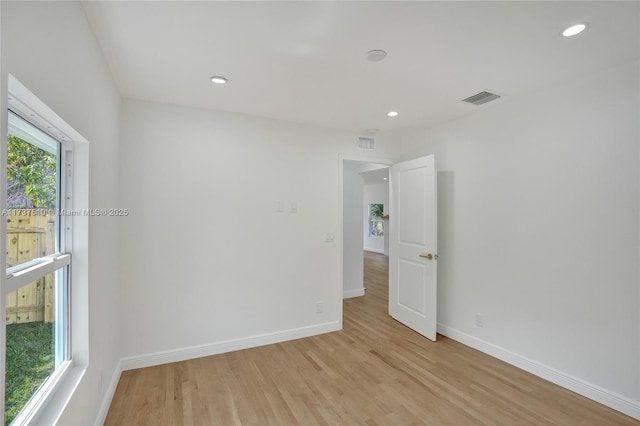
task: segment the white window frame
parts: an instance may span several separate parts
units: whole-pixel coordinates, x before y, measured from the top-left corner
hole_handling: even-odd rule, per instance
[[[52,273],[61,274],[55,278],[58,283],[61,278],[63,285],[55,285],[55,296],[56,304],[61,303],[65,312],[60,312],[57,305],[55,311],[54,332],[54,370],[39,387],[11,423],[16,425],[29,424],[38,411],[39,407],[46,401],[71,363],[70,343],[71,337],[69,325],[71,307],[69,302],[71,257],[72,247],[71,241],[65,237],[72,231],[72,225],[62,216],[58,215],[57,222],[55,252],[51,254],[6,269],[6,280],[2,290],[6,300],[6,295]],[[56,209],[72,211],[71,198],[66,196],[67,192],[72,192],[72,152],[65,143],[56,139],[51,135],[38,128],[36,124],[20,113],[9,109],[8,114],[8,122],[13,124],[11,133],[40,148],[51,152],[51,145],[55,144],[54,152],[58,158],[57,196]],[[6,337],[2,343],[6,348]],[[6,322],[1,325],[6,328]],[[4,414],[4,399],[2,403]],[[31,118],[36,115],[31,113]],[[6,179],[6,174],[1,178]]]
[[[6,345],[6,294],[50,272],[60,271],[67,274],[67,320],[66,324],[68,361],[62,362],[54,372],[49,376],[11,424],[15,425],[32,424],[56,424],[70,399],[78,387],[87,368],[89,359],[88,320],[88,217],[74,215],[62,215],[59,219],[59,245],[56,255],[47,256],[15,267],[0,276],[0,344],[3,349],[0,353],[0,383],[5,383],[6,358],[4,349]],[[37,120],[27,120],[61,142],[60,161],[61,176],[58,187],[60,192],[60,209],[70,212],[81,211],[88,208],[88,172],[89,146],[86,140],[16,79],[9,74],[7,98],[1,100],[1,134],[8,134],[7,118],[9,108],[25,118],[33,113]],[[0,156],[0,209],[6,209],[6,164],[7,146],[5,137]],[[4,414],[5,389],[4,384],[0,388],[0,407]],[[7,220],[1,220],[0,225],[0,235],[6,235]],[[0,238],[0,251],[6,252],[6,237]],[[0,268],[6,268],[6,256],[0,256]],[[74,254],[73,270],[71,259],[72,246]],[[0,425],[4,424],[4,415],[0,419]]]

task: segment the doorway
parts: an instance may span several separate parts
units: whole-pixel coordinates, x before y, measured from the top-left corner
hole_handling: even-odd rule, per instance
[[[342,252],[343,268],[342,272],[343,290],[343,298],[347,298],[363,296],[365,292],[364,279],[364,254],[365,250],[388,255],[388,243],[384,244],[388,234],[384,228],[389,226],[385,218],[389,204],[389,165],[384,163],[346,160],[343,163],[343,204],[343,230],[342,234],[343,248]],[[385,245],[387,249],[385,254]]]
[[[396,163],[341,159],[340,169],[342,229],[341,283],[342,299],[364,296],[364,245],[360,243],[361,230],[365,229],[361,218],[366,218],[370,238],[372,229],[379,229],[375,219],[371,219],[374,208],[379,212],[381,203],[384,213],[384,204],[377,201],[365,204],[364,175],[380,169],[387,169],[386,191],[391,213],[387,232],[374,232],[389,236],[389,315],[433,341],[436,340],[437,307],[437,191],[435,157],[430,155]],[[341,303],[339,308],[341,321],[343,316]]]

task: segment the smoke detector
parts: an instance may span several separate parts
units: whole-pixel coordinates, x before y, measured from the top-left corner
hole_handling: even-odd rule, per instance
[[[373,62],[377,62],[381,61],[385,59],[387,55],[387,52],[383,50],[377,49],[376,50],[372,50],[367,52],[365,55],[365,59],[368,61]]]

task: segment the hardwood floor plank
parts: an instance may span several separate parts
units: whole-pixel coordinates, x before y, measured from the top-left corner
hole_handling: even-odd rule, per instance
[[[123,372],[104,425],[360,425],[578,425],[640,425],[640,422],[443,336],[438,335],[438,342],[431,342],[388,316],[388,257],[365,251],[365,296],[344,300],[344,326],[342,331],[267,346],[148,368]]]

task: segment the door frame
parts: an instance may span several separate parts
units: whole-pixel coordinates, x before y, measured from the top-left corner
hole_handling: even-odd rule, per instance
[[[337,299],[338,301],[339,329],[343,329],[343,299],[344,285],[343,281],[344,275],[344,252],[343,248],[344,218],[344,204],[343,200],[344,194],[344,162],[347,161],[365,164],[372,163],[379,164],[391,167],[397,160],[386,158],[369,156],[364,153],[361,155],[357,154],[353,155],[343,154],[339,154],[339,198],[338,202],[339,210],[339,222],[338,237],[335,241],[339,243],[339,281]]]

